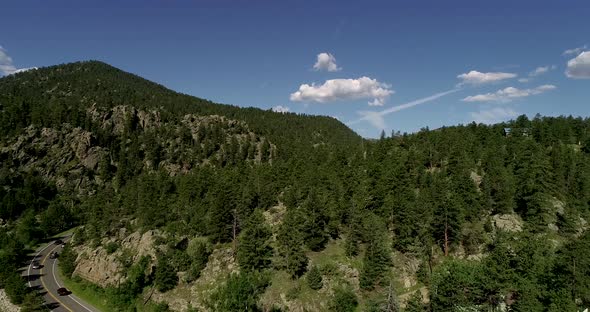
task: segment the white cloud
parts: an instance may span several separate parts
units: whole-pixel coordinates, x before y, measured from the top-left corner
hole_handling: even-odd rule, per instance
[[[534,77],[539,76],[543,74],[548,72],[548,71],[556,69],[556,66],[554,65],[550,66],[544,66],[538,67],[534,70],[529,73],[529,77]]]
[[[587,49],[587,45],[583,45],[585,46],[575,48],[573,49],[569,49],[565,51],[564,51],[562,55],[566,56],[569,55],[576,55],[583,51]]]
[[[363,121],[367,121],[377,128],[382,129],[386,128],[386,124],[383,118],[384,116],[419,105],[425,103],[435,100],[439,98],[458,91],[462,89],[456,88],[454,89],[442,92],[426,97],[412,101],[399,105],[380,111],[361,111],[357,113],[361,116],[361,118],[347,123],[349,125],[357,124]]]
[[[376,128],[382,130],[386,128],[386,124],[384,120],[383,115],[379,113],[381,112],[371,111],[359,111],[358,114],[360,115],[362,120],[366,120],[367,121]]]
[[[471,115],[472,119],[477,123],[492,124],[508,120],[513,118],[519,115],[519,114],[511,108],[503,107],[497,107],[487,110],[481,110],[478,112],[472,112]]]
[[[323,85],[307,84],[302,84],[297,91],[290,95],[290,100],[300,102],[314,102],[323,103],[340,100],[373,99],[369,101],[369,106],[382,106],[387,98],[395,92],[391,86],[368,77],[361,77],[357,79],[334,79],[325,81]]]
[[[520,78],[519,80],[518,78],[518,82],[525,83],[527,83],[532,79],[528,78]]]
[[[273,113],[274,112],[281,113],[285,113],[290,112],[290,108],[286,106],[279,105],[272,108]]]
[[[6,50],[0,46],[0,75],[8,75],[13,73],[17,70],[15,66],[13,65],[13,61],[11,57],[7,54]]]
[[[38,67],[22,68],[18,69],[14,66],[12,58],[8,55],[7,51],[1,46],[0,47],[0,76],[14,74],[27,71],[30,70],[34,70]]]
[[[317,55],[317,60],[313,67],[313,69],[317,71],[324,70],[328,71],[329,72],[334,72],[339,71],[343,68],[341,68],[337,66],[335,57],[332,54],[323,52]]]
[[[497,72],[493,72],[483,73],[478,71],[472,70],[472,71],[458,75],[457,78],[461,79],[463,84],[467,84],[478,85],[497,82],[508,79],[511,79],[517,77],[517,75],[513,73]]]
[[[586,51],[581,53],[576,57],[572,59],[567,62],[566,76],[570,78],[581,79],[590,79],[590,51]]]
[[[493,93],[489,93],[470,96],[465,97],[462,101],[467,102],[508,102],[514,99],[519,98],[526,97],[543,93],[552,90],[557,87],[553,85],[542,85],[532,89],[520,89],[512,87],[508,87],[504,89],[499,90]]]

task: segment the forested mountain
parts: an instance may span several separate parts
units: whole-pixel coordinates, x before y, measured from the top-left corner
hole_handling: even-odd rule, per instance
[[[590,306],[590,234],[587,223],[590,217],[590,119],[567,117],[520,117],[514,121],[493,126],[472,124],[364,140],[334,118],[280,113],[218,104],[175,92],[105,64],[93,61],[54,66],[0,78],[0,219],[0,274],[2,286],[16,303],[32,300],[16,271],[26,249],[43,237],[77,226],[73,247],[67,247],[61,261],[65,276],[80,276],[102,286],[96,289],[109,299],[109,310],[146,310],[145,302],[152,300],[175,310],[238,311],[248,310],[419,311],[569,311]],[[109,279],[85,268],[106,261],[114,264]]]

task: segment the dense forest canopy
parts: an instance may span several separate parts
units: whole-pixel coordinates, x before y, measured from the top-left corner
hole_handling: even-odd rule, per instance
[[[208,303],[211,310],[228,311],[260,308],[258,300],[277,272],[286,272],[294,279],[305,277],[313,292],[323,287],[327,271],[309,264],[309,254],[323,251],[330,242],[343,241],[345,256],[359,263],[358,291],[345,284],[333,290],[329,310],[396,311],[392,281],[398,273],[393,263],[402,255],[416,259],[420,265],[414,274],[428,291],[427,301],[417,295],[404,303],[406,311],[457,311],[461,309],[485,310],[506,307],[513,311],[570,311],[590,305],[590,234],[587,223],[590,218],[590,118],[525,116],[498,125],[469,124],[365,140],[334,118],[281,113],[217,104],[173,91],[100,62],[92,61],[54,66],[0,78],[0,195],[1,287],[5,288],[15,303],[26,300],[25,291],[16,273],[25,249],[43,237],[77,226],[78,244],[100,245],[103,238],[124,227],[145,231],[157,229],[168,233],[170,247],[155,259],[145,259],[128,267],[127,282],[112,290],[120,309],[126,308],[148,286],[164,292],[177,286],[176,272],[189,272],[190,279],[198,279],[214,246],[232,243],[241,271],[216,290]],[[185,236],[207,238],[190,248],[174,245],[176,238]],[[286,207],[278,225],[269,226],[265,216],[278,207]],[[154,276],[143,276],[149,262],[156,265]],[[65,154],[63,161],[49,159]],[[509,220],[509,226],[500,226],[501,220]],[[74,150],[60,155],[56,150]]]

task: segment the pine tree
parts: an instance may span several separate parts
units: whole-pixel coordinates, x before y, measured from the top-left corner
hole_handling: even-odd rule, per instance
[[[360,276],[360,285],[362,289],[369,290],[373,289],[376,283],[378,283],[384,275],[391,264],[390,252],[385,243],[385,231],[381,228],[384,228],[376,221],[372,222],[374,231],[370,238],[363,259],[363,264]]]
[[[344,242],[345,254],[348,257],[354,257],[358,255],[359,251],[359,243],[357,238],[352,231],[346,237]]]
[[[300,218],[297,211],[289,209],[280,228],[277,236],[278,252],[283,260],[285,269],[293,277],[298,277],[305,273],[306,267],[307,269],[308,259],[303,248],[303,236],[300,229]]]
[[[314,290],[318,290],[322,288],[323,286],[322,276],[321,272],[317,266],[312,266],[312,267],[307,274],[307,282],[310,288]]]
[[[176,273],[169,260],[165,257],[159,257],[157,265],[154,274],[154,283],[157,288],[160,292],[165,292],[172,289],[177,285],[178,281],[178,277]]]
[[[237,253],[238,262],[243,269],[248,270],[261,270],[267,268],[270,264],[273,250],[270,244],[272,235],[270,227],[265,222],[264,216],[260,210],[255,210],[249,219],[239,237]]]
[[[304,240],[309,249],[316,251],[321,250],[327,242],[329,237],[325,229],[327,221],[327,218],[324,214],[323,208],[320,204],[319,199],[314,190],[312,190],[309,194],[307,199],[304,202],[301,208],[305,219],[303,223],[302,231],[304,234]]]

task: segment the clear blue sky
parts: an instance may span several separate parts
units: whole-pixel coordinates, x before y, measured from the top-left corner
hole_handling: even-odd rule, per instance
[[[568,115],[590,115],[590,53],[584,53],[590,44],[590,1],[407,1],[103,1],[2,1],[0,19],[0,76],[21,69],[89,59],[101,60],[164,85],[172,89],[218,102],[268,109],[279,106],[292,112],[335,116],[363,136],[375,137],[384,130],[415,131],[423,127],[435,128],[474,120],[488,123],[510,119],[519,114]]]

